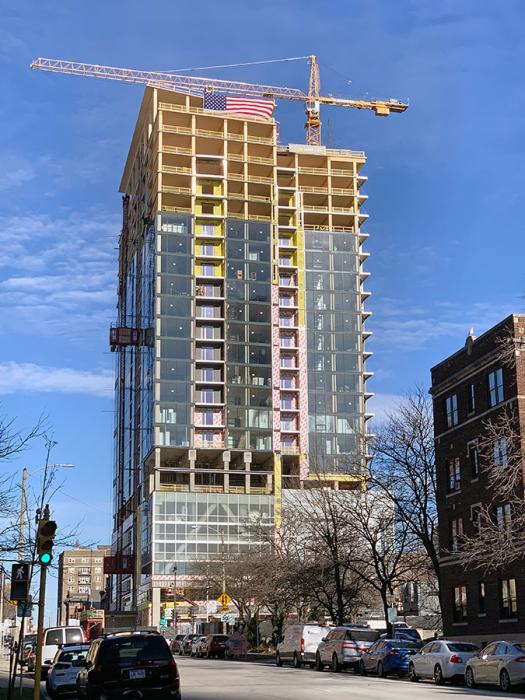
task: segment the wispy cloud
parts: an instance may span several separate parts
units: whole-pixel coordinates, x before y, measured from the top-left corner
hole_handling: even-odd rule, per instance
[[[0,308],[3,318],[3,326],[21,332],[25,329],[47,333],[66,333],[80,336],[108,325],[109,319],[113,316],[116,296],[115,276],[116,264],[116,247],[119,224],[117,217],[88,211],[72,212],[55,219],[45,214],[33,214],[0,217]]]
[[[20,363],[13,361],[0,363],[0,394],[27,393],[53,393],[80,394],[104,397],[111,397],[113,393],[113,373],[105,369],[98,371],[85,371],[68,368],[48,367],[32,363]]]
[[[378,304],[374,310],[373,322],[370,326],[374,332],[373,341],[374,347],[380,347],[382,351],[389,350],[413,351],[422,349],[438,339],[453,338],[459,347],[473,326],[477,336],[510,314],[517,311],[517,303],[479,303],[467,305],[436,301],[427,305],[407,303],[397,299],[387,298]]]

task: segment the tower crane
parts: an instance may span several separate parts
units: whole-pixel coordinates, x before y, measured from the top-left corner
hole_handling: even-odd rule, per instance
[[[306,118],[306,143],[310,145],[321,145],[321,131],[320,108],[322,104],[368,110],[372,111],[378,116],[387,116],[391,113],[402,113],[408,108],[408,104],[396,99],[372,100],[371,101],[320,95],[320,77],[318,61],[315,55],[309,56],[310,70],[308,92],[296,88],[260,84],[177,74],[166,71],[147,71],[75,62],[60,59],[38,58],[30,64],[31,69],[60,73],[138,83],[162,89],[174,91],[180,90],[199,95],[210,92],[288,100],[301,101],[305,104]]]

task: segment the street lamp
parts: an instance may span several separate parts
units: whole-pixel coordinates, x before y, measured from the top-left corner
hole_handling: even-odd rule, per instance
[[[47,473],[48,469],[63,468],[74,468],[75,464],[65,463],[55,463],[51,464],[46,464],[43,466],[30,471],[24,466],[22,472],[21,497],[19,532],[19,537],[18,548],[19,560],[23,560],[24,550],[24,539],[26,507],[26,499],[27,477],[43,470]]]

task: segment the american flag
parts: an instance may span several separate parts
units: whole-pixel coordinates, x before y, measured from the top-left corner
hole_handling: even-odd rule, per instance
[[[210,92],[204,94],[204,108],[207,109],[221,111],[230,111],[251,116],[255,116],[263,118],[271,118],[275,107],[275,102],[269,99],[265,99],[241,97],[234,97],[223,94]]]

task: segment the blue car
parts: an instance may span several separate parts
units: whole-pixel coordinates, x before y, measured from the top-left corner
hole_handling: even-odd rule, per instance
[[[397,639],[380,639],[365,651],[361,654],[360,667],[360,671],[362,675],[372,672],[381,677],[385,677],[389,675],[406,675],[408,671],[409,661],[410,657],[418,651],[422,645],[420,642]]]

